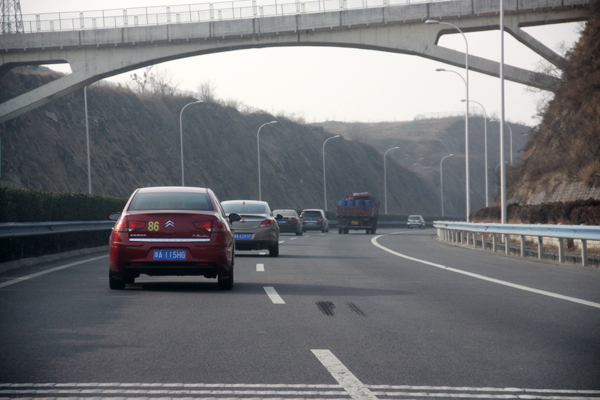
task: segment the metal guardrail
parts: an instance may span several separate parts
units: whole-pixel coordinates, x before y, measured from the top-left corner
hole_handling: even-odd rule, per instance
[[[456,3],[459,10],[461,6],[461,1],[451,0],[315,0],[311,1],[245,0],[167,6],[160,6],[119,9],[28,14],[23,15],[23,33],[84,30],[88,30],[188,23],[227,20],[246,19],[337,11],[376,8],[395,6],[405,6],[424,3]],[[528,0],[527,7],[532,9],[549,8],[560,6],[574,6],[589,3],[589,0]],[[521,9],[525,6],[523,0],[507,0],[506,11]],[[479,12],[476,6],[468,2],[468,8],[473,12]],[[482,2],[481,7],[487,7],[487,2]],[[7,33],[17,33],[10,30]]]
[[[22,223],[0,223],[0,237],[13,237],[30,236],[72,232],[79,232],[103,230],[110,230],[114,225],[116,221],[108,220],[106,221],[83,221],[61,222],[44,222]]]
[[[477,223],[434,221],[434,227],[438,229],[438,235],[442,240],[476,246],[480,243],[483,249],[491,248],[495,253],[499,245],[503,247],[506,254],[510,254],[511,250],[510,240],[512,235],[520,238],[520,250],[517,246],[517,252],[523,257],[527,254],[526,243],[527,237],[537,237],[537,255],[540,260],[544,257],[544,243],[543,238],[554,238],[558,240],[558,258],[560,262],[565,262],[565,239],[578,240],[581,244],[581,262],[584,267],[588,265],[587,241],[600,241],[600,226],[572,225],[549,225],[517,224]],[[481,242],[478,241],[477,235],[481,235]],[[498,242],[498,235],[501,235],[501,243]],[[491,235],[491,243],[486,239]]]
[[[487,223],[446,222],[440,221],[434,221],[434,227],[444,229],[450,229],[481,233],[490,233],[509,235],[519,235],[543,237],[550,237],[568,239],[579,239],[600,241],[600,226],[572,225],[549,225],[527,224],[509,224]]]

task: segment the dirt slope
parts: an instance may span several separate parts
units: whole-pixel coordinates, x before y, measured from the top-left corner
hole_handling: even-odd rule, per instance
[[[114,196],[128,196],[135,188],[153,185],[181,185],[181,174],[179,120],[180,110],[192,98],[155,95],[138,95],[126,89],[95,85],[88,88],[88,102],[93,193]],[[3,140],[1,183],[53,191],[87,192],[88,183],[83,91],[80,90],[12,120],[0,126],[0,136]],[[186,108],[183,116],[185,179],[186,185],[212,188],[221,199],[258,198],[258,187],[256,131],[260,125],[276,118],[266,114],[242,114],[235,109],[212,103],[204,103]],[[262,190],[263,198],[276,208],[291,207],[299,209],[312,207],[323,208],[322,142],[332,135],[321,128],[302,125],[281,118],[277,124],[264,127],[260,133]],[[337,139],[328,143],[327,162],[328,207],[331,211],[340,199],[356,191],[367,191],[381,199],[383,195],[383,156],[374,148],[356,141]],[[391,213],[407,213],[435,214],[439,208],[437,194],[414,173],[388,159],[388,208]],[[0,102],[53,79],[56,75],[12,71],[0,81]]]

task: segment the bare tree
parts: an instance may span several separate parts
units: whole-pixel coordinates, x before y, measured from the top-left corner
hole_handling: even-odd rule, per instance
[[[174,83],[172,76],[168,70],[158,69],[153,73],[153,65],[145,68],[143,72],[139,74],[137,73],[130,74],[130,81],[125,84],[132,90],[139,93],[156,93],[166,95],[174,95],[178,93],[178,83]]]
[[[178,89],[179,83],[174,83],[171,73],[168,70],[158,69],[155,74],[152,74],[150,81],[150,85],[152,93],[158,93],[164,95],[176,95],[179,91]]]
[[[206,80],[198,85],[197,89],[198,93],[198,98],[204,102],[216,102],[216,84],[214,80]]]
[[[150,86],[150,82],[152,78],[153,74],[151,70],[153,66],[145,67],[145,70],[140,74],[134,73],[130,75],[130,80],[127,84],[133,91],[141,93],[145,93],[149,91]]]

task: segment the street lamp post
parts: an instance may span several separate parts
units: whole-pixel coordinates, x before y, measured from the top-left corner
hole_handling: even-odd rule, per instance
[[[450,154],[443,157],[440,162],[440,177],[441,197],[441,206],[442,218],[444,215],[444,200],[443,181],[443,177],[442,164],[444,160],[445,159],[449,157],[454,156],[454,154]]]
[[[504,0],[500,1],[500,54],[500,78],[501,94],[500,98],[501,104],[501,109],[500,118],[502,122],[500,125],[500,143],[501,185],[501,224],[507,224],[507,207],[506,184],[506,173],[504,149],[504,131],[503,124],[505,120],[505,103],[504,80]]]
[[[484,113],[484,149],[485,171],[485,194],[486,208],[489,207],[489,198],[488,177],[489,173],[488,172],[488,146],[487,141],[488,143],[487,126],[487,113],[483,105],[477,101],[469,100],[471,102],[478,104],[483,109]],[[464,102],[467,100],[463,99],[462,101]]]
[[[513,165],[513,134],[512,129],[509,124],[505,122],[506,126],[509,128],[510,136],[510,164]]]
[[[91,174],[90,151],[89,126],[88,121],[88,117],[87,94],[87,85],[84,88],[84,94],[85,116],[86,131],[87,153],[88,175],[88,193],[92,195]]]
[[[466,181],[466,221],[469,222],[470,206],[470,190],[469,157],[469,146],[468,121],[469,117],[468,104],[469,100],[466,101],[467,107],[465,117],[465,147]],[[462,79],[465,85],[467,92],[467,99],[468,97],[468,83],[463,76],[459,73],[455,71],[439,68],[435,70],[438,72],[449,72],[453,73],[457,75]]]
[[[500,177],[500,183],[498,182],[498,178],[496,178],[496,182],[497,190],[499,190],[501,189],[502,181],[502,177]],[[498,174],[498,169],[501,165],[501,163],[499,163],[495,168],[495,174],[493,175],[497,176]],[[503,164],[507,164],[507,162],[506,162]],[[502,169],[501,170],[502,172]]]
[[[460,32],[464,39],[466,48],[465,55],[465,68],[466,102],[465,125],[465,144],[466,174],[466,221],[469,222],[470,206],[470,195],[469,172],[469,137],[468,133],[469,113],[469,62],[468,64],[469,57],[468,42],[462,30],[457,26],[451,23],[434,20],[426,20],[425,24],[437,24],[448,25],[454,28]],[[455,71],[447,71],[451,73]]]
[[[387,207],[387,181],[386,162],[386,157],[389,151],[400,148],[397,146],[387,150],[384,154],[384,196],[385,212],[386,216],[388,212]]]
[[[260,145],[259,138],[260,130],[266,125],[274,124],[278,122],[276,121],[272,121],[263,124],[260,126],[257,132],[257,141],[258,161],[258,184],[259,196],[259,200],[262,200],[261,187],[261,180],[260,159]]]
[[[336,135],[334,136],[329,138],[324,141],[323,146],[323,169],[324,189],[324,210],[327,211],[327,198],[326,179],[326,174],[325,153],[325,145],[329,140],[334,139],[340,137],[340,135]]]
[[[181,176],[182,186],[185,186],[184,177],[184,166],[183,147],[183,143],[182,116],[184,109],[193,104],[202,103],[202,99],[197,101],[188,103],[189,104],[184,105],[180,112],[180,120],[179,118],[180,126],[180,137],[181,159]]]

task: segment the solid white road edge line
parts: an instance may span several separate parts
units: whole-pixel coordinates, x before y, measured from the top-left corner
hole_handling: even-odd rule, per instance
[[[263,272],[265,271],[264,266],[265,265],[261,263],[257,263],[256,266],[256,271],[259,272]]]
[[[274,288],[275,287],[264,287],[264,289],[266,293],[274,304],[285,304],[285,302],[278,294]]]
[[[0,283],[0,288],[8,286],[17,283],[33,278],[46,274],[61,270],[67,268],[78,265],[88,262],[97,260],[108,257],[108,255],[97,257],[76,262],[53,268],[43,271],[22,277],[17,278],[6,282]]]
[[[377,397],[355,376],[354,376],[332,352],[328,350],[320,350],[312,349],[313,353],[325,367],[333,377],[351,397],[353,400],[377,400]]]
[[[375,246],[393,255],[413,261],[431,266],[453,272],[473,277],[474,278],[510,287],[521,290],[539,294],[551,297],[576,303],[596,308],[600,308],[600,303],[593,302],[562,295],[533,288],[500,280],[473,273],[457,269],[412,257],[396,252],[381,245],[377,241],[377,239],[386,235],[379,235],[372,238],[371,241]]]

